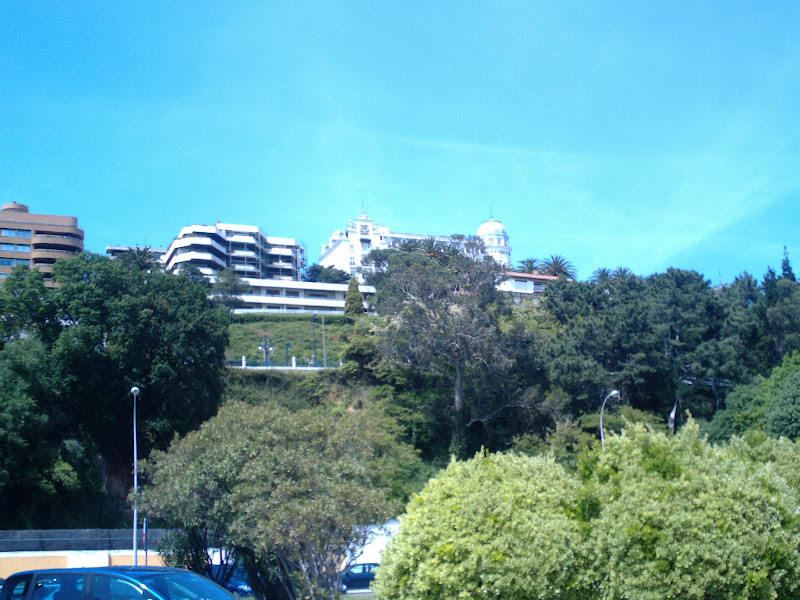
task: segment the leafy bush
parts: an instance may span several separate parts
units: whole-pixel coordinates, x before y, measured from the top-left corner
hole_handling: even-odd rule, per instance
[[[479,455],[467,462],[454,462],[411,501],[385,557],[375,587],[381,600],[481,598],[523,599],[584,598],[659,600],[670,597],[694,600],[796,597],[800,588],[800,560],[797,486],[780,476],[780,466],[791,468],[798,464],[797,446],[787,441],[757,446],[738,441],[732,446],[714,447],[699,436],[699,427],[692,421],[676,437],[653,433],[638,424],[608,438],[605,452],[596,448],[585,453],[576,474],[569,473],[551,459],[514,455]]]
[[[534,598],[578,598],[572,592],[574,576],[580,572],[580,559],[575,550],[582,545],[578,521],[572,517],[576,511],[577,482],[551,459],[518,455],[479,455],[469,461],[453,463],[410,502],[400,530],[395,536],[384,558],[375,584],[377,596],[385,600],[400,600],[468,598],[500,598],[507,600]]]

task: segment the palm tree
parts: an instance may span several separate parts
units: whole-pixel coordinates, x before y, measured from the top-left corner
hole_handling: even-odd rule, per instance
[[[419,241],[407,239],[403,239],[393,244],[393,248],[405,252],[412,252],[416,251],[419,246]]]
[[[449,257],[447,251],[447,245],[437,241],[433,236],[429,236],[419,243],[415,251],[424,255],[425,257],[435,261],[444,267],[449,261]]]
[[[162,269],[162,264],[152,251],[150,246],[141,247],[137,246],[120,254],[119,258],[124,264],[130,268],[136,268],[142,271],[149,272]]]
[[[596,269],[593,273],[589,281],[595,284],[599,284],[608,283],[612,277],[612,273],[610,269],[604,267]]]
[[[443,251],[447,258],[449,259],[460,256],[465,255],[461,247],[455,244],[444,245]]]
[[[615,279],[624,281],[625,280],[635,276],[632,270],[626,267],[619,266],[615,269],[612,274],[612,278]]]
[[[577,271],[574,266],[570,261],[559,255],[551,255],[550,257],[542,262],[542,266],[541,273],[546,275],[558,277],[565,277],[571,279],[577,279]]]
[[[528,258],[519,262],[516,271],[522,273],[527,273],[532,274],[538,272],[542,267],[542,263],[539,259],[533,258]]]

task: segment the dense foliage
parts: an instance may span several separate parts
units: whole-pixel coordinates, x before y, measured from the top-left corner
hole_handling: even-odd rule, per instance
[[[785,597],[794,576],[794,555],[779,531],[792,531],[800,462],[795,449],[800,411],[800,289],[786,255],[779,274],[770,268],[760,283],[746,273],[727,286],[713,287],[696,272],[674,269],[642,278],[623,268],[597,270],[587,282],[571,281],[563,268],[538,301],[517,303],[495,288],[504,275],[495,263],[476,259],[481,246],[466,238],[448,247],[433,239],[370,253],[366,279],[378,289],[373,301],[379,316],[356,315],[322,318],[305,315],[229,315],[237,299],[235,277],[212,290],[199,272],[164,275],[145,250],[116,261],[88,254],[56,265],[57,290],[45,289],[40,274],[21,269],[6,279],[0,296],[0,527],[115,526],[125,519],[130,475],[130,386],[139,385],[140,456],[162,451],[149,465],[148,507],[151,515],[175,530],[170,551],[174,561],[207,571],[209,546],[226,548],[233,563],[246,565],[264,598],[334,590],[332,558],[344,546],[326,510],[348,507],[331,482],[340,479],[351,493],[406,500],[453,456],[470,456],[483,447],[529,455],[512,459],[489,457],[447,469],[462,473],[435,503],[454,503],[451,522],[459,528],[470,520],[455,509],[468,503],[488,519],[471,525],[483,541],[472,546],[426,547],[440,559],[464,557],[452,579],[443,581],[426,565],[418,584],[409,579],[403,585],[454,590],[458,578],[470,594],[512,598],[559,589],[564,597],[666,597],[673,588],[679,597],[700,597],[726,572],[731,583],[715,597]],[[222,370],[222,354],[263,362],[258,346],[266,336],[274,365],[286,360],[286,343],[302,365],[324,360],[343,367],[318,373]],[[562,573],[545,556],[511,558],[501,545],[512,538],[530,539],[530,546],[570,544],[564,560],[577,570]],[[680,432],[687,411],[705,421],[701,430],[722,447],[710,448],[691,426],[674,439],[646,434],[642,426],[664,433],[668,414],[676,413]],[[622,400],[608,403],[603,420],[607,434],[630,431],[611,440],[607,454],[597,453],[600,403],[612,388],[622,390]],[[516,486],[530,493],[502,515],[512,532],[496,539],[492,511],[520,493]],[[504,573],[536,568],[536,580],[518,588]],[[539,531],[527,538],[524,529],[541,508]],[[495,569],[474,582],[466,573],[488,565]],[[298,521],[328,524],[299,533],[293,526]],[[520,268],[541,272],[545,265],[529,258]],[[560,493],[558,502],[541,487],[543,481]],[[743,544],[726,544],[721,535],[733,533]],[[535,537],[558,527],[563,537]],[[304,579],[305,568],[329,575]],[[225,396],[231,405],[213,419]],[[332,555],[312,554],[327,543]],[[507,479],[513,492],[499,498]],[[701,576],[685,565],[704,565]],[[756,574],[737,564],[760,566]],[[273,497],[291,506],[275,508]],[[358,439],[349,450],[341,440]]]
[[[311,282],[327,283],[344,284],[349,282],[350,278],[350,274],[342,270],[330,267],[325,267],[318,264],[314,264],[305,271],[304,280]]]
[[[521,455],[497,455],[479,454],[475,459],[462,462],[452,462],[444,472],[430,481],[424,490],[410,502],[398,533],[393,538],[379,571],[376,588],[379,597],[387,600],[402,599],[500,598],[507,600],[534,598],[577,597],[569,594],[580,571],[581,557],[576,551],[582,540],[579,524],[571,515],[577,511],[577,484],[564,469],[550,459],[525,457]]]
[[[739,386],[728,396],[726,409],[719,411],[706,429],[711,439],[719,442],[737,434],[741,435],[751,430],[762,430],[778,437],[784,436],[793,439],[800,437],[800,352],[796,352],[785,358],[781,365],[774,368],[768,378],[757,376],[748,384]]]
[[[377,592],[382,600],[475,598],[530,599],[563,598],[621,600],[625,598],[658,599],[676,597],[696,600],[794,597],[800,587],[800,523],[797,519],[798,489],[781,476],[779,468],[790,454],[795,464],[799,455],[797,445],[782,448],[782,462],[773,464],[767,448],[755,462],[757,450],[738,441],[731,447],[712,447],[699,436],[699,428],[692,423],[675,437],[651,433],[638,426],[608,440],[606,453],[596,449],[585,454],[578,473],[571,474],[549,459],[480,453],[468,462],[454,462],[410,502],[398,533],[394,536],[377,578]]]
[[[20,267],[5,280],[1,295],[3,343],[0,361],[0,429],[9,443],[0,446],[0,527],[105,526],[120,523],[130,475],[132,451],[131,418],[132,400],[129,391],[134,384],[141,388],[138,410],[139,453],[144,456],[153,448],[166,448],[175,434],[193,430],[215,413],[222,394],[222,359],[227,337],[227,316],[211,306],[204,287],[184,277],[141,268],[138,261],[117,261],[87,253],[55,264],[56,289],[45,288],[40,274]]]
[[[173,444],[167,453],[154,453],[146,468],[149,484],[143,496],[142,511],[175,530],[169,562],[211,574],[211,548],[223,548],[229,561],[243,561],[253,581],[260,582],[259,597],[330,598],[337,596],[341,565],[355,561],[355,551],[366,539],[368,524],[382,522],[394,513],[385,476],[391,462],[413,470],[416,457],[384,431],[379,420],[369,419],[366,412],[335,414],[329,411],[305,409],[293,412],[274,404],[230,402],[198,431]]]
[[[379,310],[388,317],[387,324],[380,332],[383,356],[394,364],[441,376],[449,382],[453,398],[451,407],[453,416],[451,451],[459,455],[465,451],[464,430],[468,418],[474,414],[464,388],[470,372],[489,379],[509,369],[514,359],[507,351],[499,320],[506,310],[505,300],[496,287],[501,278],[500,268],[492,261],[477,261],[465,255],[450,256],[444,263],[428,257],[393,260],[382,283]]]
[[[349,283],[345,298],[345,304],[344,311],[345,315],[352,318],[359,316],[365,313],[364,302],[363,296],[358,288],[358,283],[355,277],[351,277]]]

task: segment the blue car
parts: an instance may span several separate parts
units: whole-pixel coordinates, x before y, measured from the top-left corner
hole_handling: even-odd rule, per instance
[[[110,567],[98,568],[56,569],[20,572],[8,577],[0,590],[0,600],[238,600],[236,596],[210,580],[195,573],[183,569],[160,567]]]
[[[346,593],[351,590],[364,589],[368,589],[375,577],[379,563],[360,563],[352,566],[345,571],[342,577],[341,592]]]
[[[248,582],[246,573],[243,567],[239,566],[234,571],[227,583],[218,582],[227,590],[244,598],[254,595],[251,587]],[[219,580],[222,573],[222,567],[219,565],[214,565],[212,575],[215,580]]]

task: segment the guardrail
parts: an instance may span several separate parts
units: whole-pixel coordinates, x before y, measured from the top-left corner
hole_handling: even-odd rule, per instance
[[[315,371],[338,368],[340,365],[318,366],[301,366],[271,365],[267,366],[263,365],[242,365],[241,361],[229,360],[225,362],[225,366],[228,368],[244,370],[264,370],[287,371]]]

